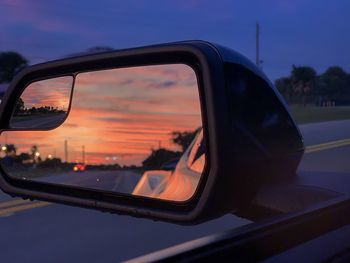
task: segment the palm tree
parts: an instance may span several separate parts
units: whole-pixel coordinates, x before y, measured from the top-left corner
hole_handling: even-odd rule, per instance
[[[317,73],[316,72],[313,68],[306,66],[298,66],[293,65],[292,67],[291,78],[291,82],[293,90],[293,93],[300,97],[301,101],[304,106],[306,105],[306,98],[313,90],[315,86]]]
[[[38,151],[38,149],[37,145],[34,145],[32,146],[30,152],[31,150],[31,157],[33,161],[33,163],[36,163],[36,155]]]

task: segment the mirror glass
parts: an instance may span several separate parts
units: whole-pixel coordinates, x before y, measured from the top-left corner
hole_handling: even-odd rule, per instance
[[[34,82],[27,86],[18,100],[10,121],[10,126],[13,128],[18,128],[33,129],[40,128],[47,129],[56,127],[63,122],[67,115],[69,107],[73,81],[73,76],[65,76],[63,77],[53,78]]]
[[[46,131],[5,131],[1,133],[1,157],[2,166],[9,176],[23,179],[92,189],[117,193],[129,194],[174,201],[184,201],[189,199],[195,191],[205,165],[205,146],[203,142],[201,111],[196,74],[190,66],[183,64],[169,64],[115,69],[83,73],[76,76],[72,101],[69,113],[63,124],[55,129]],[[55,107],[62,105],[57,102]]]

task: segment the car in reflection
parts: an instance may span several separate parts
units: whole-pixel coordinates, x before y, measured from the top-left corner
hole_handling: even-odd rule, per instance
[[[76,172],[84,172],[86,168],[87,167],[83,164],[79,163],[77,165],[76,163],[73,167],[73,171]]]
[[[172,164],[176,167],[173,169],[163,169],[169,167],[166,165],[161,167],[160,170],[149,170],[144,173],[132,192],[133,195],[137,195],[168,200],[185,201],[192,197],[196,189],[205,164],[205,146],[203,138],[203,131],[200,130],[191,144],[183,154],[179,160],[173,160],[168,164]]]
[[[172,171],[175,170],[176,166],[180,159],[178,158],[174,158],[162,164],[160,168],[162,170]]]

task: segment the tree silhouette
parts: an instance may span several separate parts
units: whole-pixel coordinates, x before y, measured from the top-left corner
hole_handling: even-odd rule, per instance
[[[61,166],[62,164],[62,162],[60,158],[56,158],[48,159],[48,158],[38,164],[38,167],[43,168],[56,168]]]
[[[317,73],[316,72],[313,68],[306,66],[298,66],[293,65],[292,67],[291,78],[291,82],[294,94],[295,94],[301,97],[302,104],[305,105],[306,103],[306,96],[310,94],[313,90],[315,86]]]
[[[38,152],[38,148],[37,145],[33,145],[30,150],[31,154],[31,158],[32,158],[34,164],[36,161],[36,153]]]
[[[177,158],[181,156],[181,154],[180,152],[176,152],[162,148],[155,150],[152,149],[152,151],[150,155],[142,162],[143,167],[146,169],[160,169],[161,166],[166,162],[172,159]]]
[[[340,67],[336,66],[332,66],[327,69],[324,73],[320,75],[319,80],[319,86],[318,88],[319,94],[326,98],[327,100],[331,100],[333,101],[337,99],[341,99],[340,100],[344,99],[344,96],[349,96],[350,92],[350,87],[348,81],[348,76],[346,72]]]
[[[20,70],[28,65],[28,61],[21,55],[19,53],[13,52],[3,52],[1,53],[0,54],[0,83],[9,83],[17,73]]]
[[[17,157],[17,158],[20,162],[21,163],[26,162],[24,161],[28,161],[32,159],[30,155],[27,153],[20,153]]]
[[[22,98],[19,98],[17,101],[15,109],[15,114],[22,113],[25,109],[25,107],[24,102]]]
[[[293,92],[291,80],[289,77],[283,77],[281,78],[280,78],[275,81],[275,85],[276,87],[279,91],[284,97],[287,100],[285,101],[289,101],[291,100],[293,96]]]
[[[178,131],[174,131],[171,133],[172,137],[172,142],[180,146],[181,146],[183,152],[186,150],[194,139],[200,128],[195,129],[197,130],[192,131],[188,131],[182,132]]]
[[[187,131],[183,132],[177,131],[173,131],[171,134],[172,138],[171,139],[172,142],[180,146],[183,152],[176,151],[172,151],[167,149],[161,148],[156,150],[152,149],[151,154],[141,163],[145,169],[160,169],[163,164],[177,158],[180,158],[182,154],[189,146],[194,139],[196,135],[201,128],[197,128],[196,130],[192,131]]]
[[[16,155],[17,149],[17,147],[13,144],[6,144],[6,149],[5,151],[6,155]]]

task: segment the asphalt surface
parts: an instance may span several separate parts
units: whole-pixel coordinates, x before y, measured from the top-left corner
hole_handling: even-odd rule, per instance
[[[300,125],[300,128],[303,135],[307,149],[299,166],[298,173],[301,184],[324,188],[344,194],[350,194],[350,120],[346,120],[344,121],[337,121],[321,123]],[[316,147],[311,146],[316,144]]]
[[[143,219],[107,214],[91,210],[41,202],[31,202],[12,199],[1,192],[0,197],[0,262],[118,262],[210,234],[227,230],[249,223],[249,221],[230,215],[196,226],[180,226]],[[304,136],[305,144],[309,147],[298,170],[299,177],[307,184],[331,188],[335,191],[348,192],[350,187],[350,140],[350,124],[350,120],[301,125],[300,128]],[[329,142],[334,143],[324,145]]]
[[[61,113],[63,114],[58,114],[52,115],[48,114],[47,116],[43,115],[33,116],[29,116],[26,118],[12,121],[10,125],[14,128],[24,128],[28,129],[41,128],[54,127],[61,123],[66,117],[66,113]]]
[[[138,172],[129,170],[126,171],[122,170],[101,171],[95,170],[89,170],[84,172],[73,172],[63,173],[58,175],[52,176],[44,176],[35,178],[34,180],[49,183],[60,184],[79,187],[102,190],[120,193],[126,193],[130,194],[136,186],[138,182],[142,175],[142,172]]]

